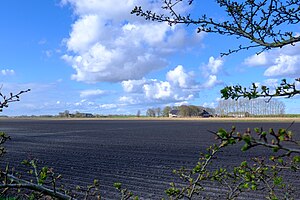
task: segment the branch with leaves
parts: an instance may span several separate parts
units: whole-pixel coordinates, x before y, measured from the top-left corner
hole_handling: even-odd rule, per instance
[[[267,199],[293,199],[294,191],[292,185],[288,184],[280,172],[288,169],[298,172],[300,163],[299,148],[293,148],[282,142],[287,142],[299,146],[299,142],[293,139],[292,132],[288,130],[292,125],[285,129],[279,129],[277,133],[271,128],[268,133],[263,131],[262,128],[255,128],[254,131],[258,137],[253,136],[249,128],[242,134],[236,131],[234,126],[229,132],[224,129],[220,129],[216,132],[209,131],[214,134],[219,143],[208,148],[206,153],[201,153],[198,163],[191,169],[182,168],[172,172],[180,177],[180,183],[172,182],[166,192],[170,200],[185,199],[197,199],[201,197],[203,199],[210,199],[209,194],[205,193],[207,190],[207,182],[215,182],[222,189],[222,198],[231,199],[235,199],[243,193],[254,191],[263,191]],[[241,162],[239,166],[234,167],[232,170],[223,168],[212,170],[218,155],[222,150],[230,145],[234,145],[241,142],[245,142],[242,151],[245,151],[260,146],[273,149],[274,153],[278,154],[277,156],[271,156],[269,161],[264,158],[252,158],[253,165],[246,161]],[[122,199],[139,199],[130,192],[121,187],[121,183],[116,183],[115,186],[122,194]],[[279,150],[285,152],[278,155]],[[297,154],[293,158],[291,154]],[[215,195],[221,195],[221,194],[213,194]],[[286,161],[290,159],[290,162]]]
[[[283,170],[299,171],[300,167],[300,142],[293,139],[292,133],[289,129],[292,125],[285,129],[279,129],[277,133],[271,128],[268,133],[261,128],[255,128],[254,131],[257,136],[253,136],[249,128],[242,134],[233,127],[229,132],[224,129],[220,129],[216,132],[209,131],[214,134],[219,142],[219,145],[214,145],[207,149],[207,153],[200,156],[199,161],[195,167],[190,170],[183,168],[179,170],[174,170],[175,174],[179,175],[181,182],[177,185],[171,182],[171,186],[166,192],[170,199],[193,199],[197,197],[204,197],[205,185],[208,181],[216,182],[226,191],[222,191],[227,199],[235,199],[242,193],[252,191],[268,191],[268,199],[276,199],[280,198],[291,199],[293,194],[290,185],[286,183],[280,173]],[[252,158],[254,164],[250,164],[245,160],[231,171],[224,168],[220,168],[214,171],[209,168],[214,162],[218,153],[225,147],[239,143],[244,141],[244,145],[241,150],[244,151],[260,146],[273,149],[276,156],[271,156],[269,163],[263,158]],[[181,185],[186,182],[185,186]]]
[[[43,195],[49,196],[60,199],[72,199],[72,197],[62,192],[57,192],[56,181],[62,176],[54,174],[53,170],[48,168],[49,167],[44,167],[39,170],[37,166],[37,160],[31,160],[29,161],[25,160],[21,163],[33,169],[28,170],[28,174],[33,175],[34,179],[26,180],[22,178],[20,174],[15,173],[13,169],[10,169],[7,164],[5,171],[1,172],[1,182],[0,186],[1,192],[1,196],[4,197],[9,194],[10,190],[14,190],[21,191],[21,189],[25,189],[32,192],[24,192],[20,193],[16,192],[15,196],[29,196],[37,198]],[[47,184],[52,185],[52,189],[45,187]]]
[[[247,39],[250,43],[246,46],[241,45],[237,48],[233,50],[230,49],[227,53],[223,53],[220,55],[228,55],[243,50],[247,50],[255,47],[259,47],[262,49],[257,53],[274,48],[281,48],[286,45],[293,45],[300,41],[300,36],[289,30],[285,30],[286,25],[294,25],[300,22],[300,0],[287,0],[283,1],[279,0],[249,0],[243,1],[221,0],[216,1],[219,6],[224,10],[227,20],[220,22],[219,18],[215,19],[205,13],[201,13],[199,18],[194,18],[189,14],[185,15],[181,14],[176,11],[176,6],[185,0],[164,0],[163,3],[162,9],[167,11],[168,14],[163,14],[151,11],[152,10],[145,10],[140,6],[136,6],[131,13],[149,20],[160,22],[165,22],[171,25],[181,24],[190,25],[196,25],[198,28],[198,32],[216,33],[221,35],[234,36]],[[187,1],[190,6],[194,0],[187,0]]]
[[[254,82],[252,85],[249,89],[245,87],[243,87],[239,85],[231,86],[227,86],[221,90],[221,98],[228,99],[234,99],[236,100],[242,97],[243,98],[253,99],[261,97],[268,98],[269,98],[269,100],[274,97],[285,97],[290,98],[296,95],[300,95],[300,91],[296,86],[297,82],[299,85],[300,81],[300,78],[294,80],[296,81],[292,83],[288,83],[286,79],[282,79],[282,80],[279,86],[274,89],[273,91],[268,87],[264,85],[263,85],[259,88]]]
[[[25,198],[30,197],[30,198],[39,199],[43,197],[47,197],[53,199],[68,200],[72,199],[76,200],[76,196],[74,192],[73,195],[69,190],[65,190],[63,186],[58,186],[57,183],[61,178],[61,174],[56,174],[52,168],[46,167],[38,168],[38,160],[34,159],[29,161],[25,160],[21,163],[29,168],[28,173],[33,179],[27,180],[20,175],[20,173],[16,173],[13,169],[11,169],[7,166],[5,170],[0,173],[0,181],[1,179],[0,188],[1,193],[0,197],[4,197],[9,196],[12,192],[15,197],[21,198]],[[99,187],[100,187],[98,180],[94,180],[93,184],[86,187],[77,186],[76,189],[80,194],[84,194],[84,197],[81,198],[85,200],[90,199],[101,199]]]
[[[129,191],[127,188],[123,188],[121,183],[117,182],[115,184],[114,182],[114,187],[119,191],[120,195],[121,195],[120,200],[130,200],[128,199],[138,200],[139,198],[138,196],[134,196],[133,192]]]
[[[177,186],[174,182],[170,184],[171,186],[170,188],[166,190],[166,194],[173,200],[174,199],[191,199],[196,196],[200,195],[201,191],[204,191],[203,182],[209,180],[210,178],[210,171],[208,170],[208,166],[210,165],[217,154],[224,146],[222,144],[220,145],[213,145],[208,148],[206,154],[201,154],[199,161],[195,167],[191,170],[185,169],[183,166],[182,168],[178,170],[174,170],[173,173],[178,175],[180,178],[182,182],[184,182],[188,183],[187,186],[183,187]]]
[[[20,91],[20,92],[16,94],[10,93],[9,96],[7,96],[0,92],[0,96],[2,99],[2,101],[0,101],[0,112],[4,111],[3,110],[3,108],[7,108],[9,105],[9,103],[20,101],[20,95],[24,93],[26,93],[30,91],[30,89],[26,89],[28,90]]]
[[[4,132],[0,132],[0,157],[4,155],[3,154],[7,153],[6,152],[5,147],[4,149],[3,145],[7,140],[10,140],[10,136],[6,135]]]

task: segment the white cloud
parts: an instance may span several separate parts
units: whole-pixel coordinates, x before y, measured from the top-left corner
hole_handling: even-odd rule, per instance
[[[191,71],[187,72],[181,64],[166,73],[166,79],[165,81],[154,79],[149,79],[131,80],[123,81],[122,84],[123,90],[128,94],[120,98],[119,101],[130,104],[137,104],[158,102],[163,103],[172,103],[187,102],[194,99],[198,97],[200,91],[206,89],[210,89],[223,82],[217,79],[217,75],[220,71],[224,62],[220,59],[216,59],[211,57],[207,65],[203,66],[203,71],[205,71],[202,83],[195,81],[195,72]]]
[[[72,31],[70,34],[70,38],[66,41],[67,47],[69,51],[73,51],[77,53],[79,52],[83,52],[89,49],[90,45],[91,45],[98,40],[97,39],[101,36],[98,34],[102,34],[98,31],[101,27],[100,20],[97,15],[84,15],[72,25]]]
[[[171,86],[169,82],[159,81],[154,80],[152,83],[148,84],[146,84],[143,86],[144,92],[147,98],[154,99],[164,100],[165,99],[169,99],[171,96],[172,95]]]
[[[80,97],[83,98],[95,97],[104,95],[106,92],[102,90],[97,89],[95,90],[84,90],[80,92]]]
[[[139,100],[136,96],[135,98],[127,96],[121,96],[119,99],[120,102],[127,104],[134,104],[132,105],[141,103],[141,101],[139,101]]]
[[[175,68],[166,73],[166,81],[163,81],[155,79],[146,79],[144,78],[140,80],[130,80],[122,82],[123,90],[129,94],[122,97],[118,101],[129,104],[138,104],[158,102],[164,103],[167,102],[181,102],[191,100],[198,96],[200,85],[195,82],[193,72],[186,72],[183,66],[179,65]]]
[[[244,64],[248,66],[262,66],[267,64],[268,62],[267,57],[265,52],[263,52],[259,54],[254,54],[254,55],[249,57],[244,60]]]
[[[210,75],[209,74],[208,79],[205,83],[204,82],[202,86],[205,88],[210,89],[208,88],[212,88],[216,85],[221,83],[221,81],[217,80],[217,76],[215,75]]]
[[[216,103],[214,102],[208,102],[210,103],[206,102],[201,106],[211,108],[215,108],[216,107]]]
[[[104,18],[108,18],[111,17],[118,20],[122,19],[122,16],[130,14],[126,12],[134,7],[135,3],[133,0],[123,0],[121,4],[119,0],[100,0],[102,1],[96,0],[63,0],[60,2],[64,5],[65,5],[69,3],[73,8],[76,14],[80,16],[81,15],[93,14],[97,14]],[[97,12],[102,11],[101,14]]]
[[[204,83],[202,84],[202,88],[203,88],[207,89],[212,88],[217,85],[222,83],[222,81],[218,80],[217,76],[220,72],[224,63],[224,61],[220,58],[214,58],[212,55],[209,59],[208,63],[202,66],[202,69],[205,80],[206,79]]]
[[[148,81],[144,78],[140,80],[132,80],[122,81],[122,83],[121,83],[123,88],[125,92],[134,93],[136,92],[139,93],[143,91],[143,85]]]
[[[116,108],[119,106],[115,104],[102,104],[98,106],[100,107],[98,108],[107,109],[111,109]]]
[[[186,88],[190,86],[191,84],[192,79],[191,75],[187,74],[184,70],[183,66],[182,65],[178,65],[175,69],[168,72],[166,76],[166,79],[174,85],[177,85],[181,88]]]
[[[188,48],[192,48],[199,45],[202,38],[203,34],[193,33],[188,33],[183,27],[178,25],[170,27],[169,24],[146,21],[130,14],[136,2],[132,0],[122,1],[121,5],[119,0],[92,0],[88,1],[84,0],[61,0],[62,5],[71,5],[71,6],[78,18],[73,25],[69,37],[63,40],[69,51],[61,57],[72,66],[75,72],[72,76],[73,80],[91,83],[102,82],[118,82],[128,80],[138,80],[142,78],[151,71],[167,66],[167,62],[165,58],[166,54],[176,51],[183,51]],[[142,0],[138,3],[153,10],[159,9],[161,4],[157,2],[153,3],[146,0]],[[181,13],[187,8],[182,7]]]
[[[213,74],[213,75],[217,74],[223,65],[223,60],[219,58],[215,59],[215,58],[211,56],[209,59],[209,61],[207,65],[204,67],[208,70],[209,74]]]
[[[151,53],[139,48],[134,49],[122,48],[109,49],[102,45],[97,42],[94,46],[89,49],[89,51],[77,56],[63,56],[64,60],[69,61],[77,73],[72,75],[72,79],[79,81],[82,81],[90,83],[101,82],[105,81],[108,82],[118,82],[124,80],[133,79],[137,79],[141,78],[146,74],[155,69],[161,68],[166,65],[166,61],[157,55]]]
[[[264,85],[271,87],[276,87],[279,83],[278,84],[278,79],[267,79],[264,81]]]
[[[279,56],[275,61],[274,65],[270,66],[264,73],[265,76],[296,76],[300,74],[300,55],[298,56],[283,55],[279,55]]]
[[[258,55],[254,55],[245,59],[244,64],[248,65],[249,66],[262,66],[266,67],[266,69],[264,73],[264,76],[271,77],[276,77],[283,76],[295,78],[300,76],[300,44],[293,45],[295,46],[289,45],[282,47],[284,48],[272,50],[265,52],[262,53]]]
[[[179,106],[186,105],[190,104],[186,101],[181,101],[183,102],[178,102],[174,103],[174,106]]]
[[[123,90],[128,93],[142,94],[143,98],[149,101],[180,101],[193,99],[197,95],[197,91],[199,91],[199,86],[194,79],[193,72],[186,72],[183,66],[179,65],[175,68],[166,73],[166,81],[162,81],[155,79],[146,79],[144,78],[140,80],[130,80],[122,82]],[[131,100],[129,101],[126,96],[121,99],[131,103],[137,103]],[[138,103],[143,101],[139,100]]]
[[[80,100],[80,101],[73,104],[76,106],[82,106],[86,104],[87,100],[86,99],[82,99],[84,100]]]
[[[5,76],[10,75],[14,75],[15,73],[15,71],[11,69],[2,69],[1,71],[1,75]]]

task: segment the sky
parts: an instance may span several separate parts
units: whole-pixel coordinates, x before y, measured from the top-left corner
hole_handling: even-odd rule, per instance
[[[143,115],[150,108],[190,104],[209,107],[216,107],[221,96],[220,90],[227,85],[239,84],[245,86],[250,86],[252,82],[275,87],[283,77],[291,81],[300,76],[300,45],[290,46],[272,50],[256,55],[257,49],[252,49],[227,56],[221,58],[220,53],[233,49],[248,41],[234,37],[222,36],[215,34],[197,33],[197,27],[180,25],[173,26],[163,23],[146,21],[142,18],[129,14],[135,5],[161,12],[161,1],[145,0],[30,0],[23,1],[17,0],[2,0],[0,8],[0,70],[1,92],[5,94],[14,93],[31,88],[30,92],[21,95],[20,102],[12,103],[1,114],[10,116],[23,115],[55,115],[66,110],[73,112],[86,112],[96,114],[136,114],[139,109]],[[194,1],[193,5],[178,4],[176,10],[181,13],[191,13],[194,17],[200,12],[206,12],[217,19],[224,19],[224,12],[211,1],[206,1],[200,5],[199,1]],[[299,96],[291,99],[280,99],[286,104],[286,113],[300,113]],[[300,33],[300,27],[295,27],[294,33]]]

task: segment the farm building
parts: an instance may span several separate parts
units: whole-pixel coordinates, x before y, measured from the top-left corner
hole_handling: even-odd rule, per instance
[[[171,110],[169,113],[169,117],[171,118],[175,117],[179,117],[179,110]]]
[[[250,117],[250,113],[248,112],[230,112],[229,114],[228,112],[228,117],[242,118],[246,117]]]

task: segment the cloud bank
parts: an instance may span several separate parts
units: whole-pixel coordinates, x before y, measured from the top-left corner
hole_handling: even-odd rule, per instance
[[[132,79],[137,80],[142,78],[150,72],[154,70],[161,69],[167,66],[166,56],[177,51],[183,51],[188,48],[192,48],[199,44],[204,34],[189,33],[181,26],[170,26],[165,23],[150,22],[130,14],[137,2],[130,0],[123,1],[120,5],[120,0],[104,0],[100,1],[94,0],[62,0],[62,4],[71,6],[77,18],[73,24],[68,38],[63,39],[68,51],[61,57],[74,68],[75,72],[72,76],[73,80],[90,83],[105,82],[119,82]],[[154,10],[159,9],[162,4],[143,0],[138,3],[146,8]]]
[[[295,46],[284,46],[283,48],[264,52],[258,55],[254,55],[245,59],[244,63],[248,66],[255,67],[259,66],[261,67],[265,67],[266,69],[264,72],[264,76],[269,77],[283,77],[298,78],[300,74],[300,45],[296,44]]]
[[[168,103],[178,103],[185,102],[185,103],[198,97],[200,91],[214,87],[219,84],[222,83],[217,77],[222,68],[223,64],[223,60],[218,58],[210,57],[208,63],[202,66],[202,81],[200,82],[196,81],[197,75],[198,73],[200,77],[201,72],[200,70],[196,72],[192,71],[187,71],[181,64],[166,73],[165,81],[154,79],[147,79],[145,78],[137,80],[131,80],[123,81],[122,84],[123,89],[127,94],[119,99],[121,102],[131,104],[137,104],[153,102]]]

